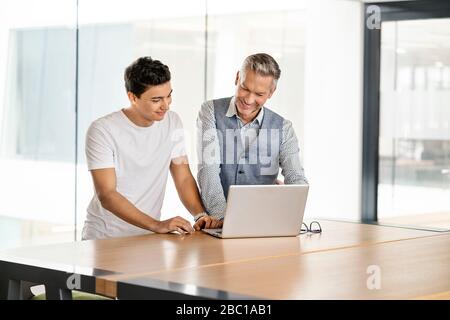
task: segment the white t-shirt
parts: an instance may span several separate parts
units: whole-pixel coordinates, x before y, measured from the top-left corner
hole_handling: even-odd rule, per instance
[[[117,111],[96,120],[89,127],[86,137],[86,148],[87,166],[89,170],[105,168],[115,168],[117,191],[126,198],[141,211],[158,220],[160,219],[169,168],[171,159],[185,155],[184,139],[181,119],[174,111],[167,112],[163,120],[154,122],[150,127],[140,127],[136,125],[121,111]],[[94,239],[145,234],[150,232],[130,224],[103,208],[95,192],[93,197],[87,209],[87,215],[82,234],[82,239]]]

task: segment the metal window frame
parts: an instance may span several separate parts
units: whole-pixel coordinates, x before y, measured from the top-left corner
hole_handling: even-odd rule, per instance
[[[363,136],[361,210],[361,221],[368,223],[376,223],[378,219],[377,205],[378,199],[379,144],[380,110],[380,60],[381,38],[381,23],[388,21],[395,21],[425,19],[440,18],[450,18],[450,1],[446,0],[419,0],[417,1],[401,1],[381,3],[377,2],[373,3],[366,3],[364,7],[364,63],[363,68],[364,72],[363,81]],[[369,6],[377,6],[380,10],[380,28],[369,29],[366,24],[372,13],[368,11]]]

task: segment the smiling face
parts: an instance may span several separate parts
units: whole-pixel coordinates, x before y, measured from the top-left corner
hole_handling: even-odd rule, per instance
[[[237,73],[235,83],[236,87],[235,98],[235,103],[239,117],[246,123],[250,122],[258,115],[259,111],[265,103],[272,95],[276,88],[273,77],[261,75],[252,70],[247,70],[244,78],[240,72]]]
[[[139,98],[131,92],[128,92],[128,96],[131,103],[132,107],[136,114],[138,123],[145,126],[150,125],[155,121],[161,121],[170,107],[172,100],[172,89],[170,81],[169,81],[159,85],[151,86],[146,91],[141,94]]]

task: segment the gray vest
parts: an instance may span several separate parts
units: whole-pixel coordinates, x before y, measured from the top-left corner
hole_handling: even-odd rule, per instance
[[[219,140],[221,161],[220,170],[220,178],[225,197],[227,199],[230,185],[256,185],[275,184],[279,170],[279,152],[282,140],[282,130],[284,119],[280,116],[267,108],[264,108],[264,115],[257,138],[250,144],[246,153],[242,144],[238,120],[236,116],[230,117],[226,116],[229,106],[231,98],[221,98],[223,99],[213,100],[214,110],[217,132]]]

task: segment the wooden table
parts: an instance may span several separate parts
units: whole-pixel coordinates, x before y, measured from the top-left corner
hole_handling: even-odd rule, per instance
[[[323,234],[305,234],[297,237],[236,239],[221,240],[199,232],[192,235],[158,234],[134,237],[68,243],[8,250],[0,253],[0,298],[20,298],[20,281],[45,283],[48,298],[70,298],[70,289],[75,289],[122,299],[131,298],[223,298],[306,299],[337,298],[352,299],[407,298],[430,297],[450,291],[449,277],[450,257],[448,253],[450,245],[450,233],[445,233],[345,222],[322,220]],[[380,266],[382,290],[367,290],[366,281],[369,276],[366,271],[369,265]],[[414,285],[413,289],[401,288],[408,280]],[[428,278],[421,278],[421,274],[429,274]]]
[[[235,262],[179,270],[165,271],[152,274],[150,278],[168,282],[188,284],[267,299],[410,299],[448,291],[450,287],[450,235],[439,236],[356,247],[340,250],[254,259],[237,263]],[[379,286],[367,285],[372,265],[379,270],[380,280]]]

